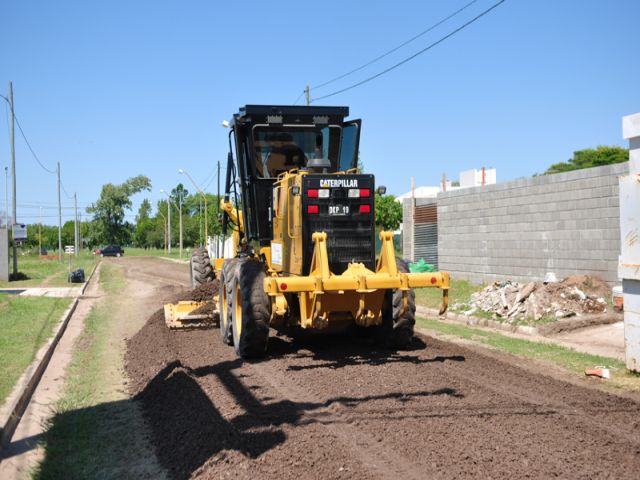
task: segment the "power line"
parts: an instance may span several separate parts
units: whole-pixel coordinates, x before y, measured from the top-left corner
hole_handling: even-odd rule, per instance
[[[60,183],[62,190],[68,199],[73,199],[73,196],[68,194],[67,190],[65,189],[64,184],[61,180]]]
[[[302,97],[305,94],[306,90],[303,90],[293,103],[293,105],[296,105],[297,103]],[[313,88],[317,88],[319,87],[315,87]]]
[[[310,88],[310,90],[318,89],[334,82],[342,79],[367,67],[375,63],[393,53],[417,39],[423,36],[457,15],[478,1],[479,0],[473,0],[446,17],[442,19],[416,35],[397,46],[379,56],[360,66],[341,75]],[[304,93],[304,90],[298,98],[296,102],[301,98]]]
[[[326,95],[315,98],[311,101],[313,102],[334,96],[360,86],[389,72],[410,61],[420,55],[428,51],[467,27],[481,18],[493,10],[506,1],[507,0],[501,0],[496,3],[472,19],[468,21],[461,26],[414,54],[378,73],[363,80],[349,86]]]
[[[44,166],[44,165],[40,160],[34,151],[25,134],[17,116],[15,113],[15,109],[12,108],[13,112],[13,116],[21,134],[31,153],[36,161],[42,169],[51,174],[56,174],[56,170],[51,170]],[[8,98],[2,95],[0,95],[7,103],[10,103]]]

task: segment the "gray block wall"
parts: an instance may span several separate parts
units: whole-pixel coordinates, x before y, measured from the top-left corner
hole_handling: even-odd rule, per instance
[[[413,254],[413,247],[414,243],[413,240],[414,234],[413,211],[413,199],[403,199],[403,212],[402,235],[402,255],[405,260],[414,261]]]
[[[618,176],[628,174],[628,163],[624,163],[557,174],[522,179],[504,183],[445,192],[438,195],[438,249],[440,269],[451,273],[454,278],[462,278],[477,282],[489,282],[500,279],[510,279],[518,281],[541,280],[547,272],[554,272],[559,278],[576,274],[593,274],[612,284],[617,282],[617,269],[620,244]]]

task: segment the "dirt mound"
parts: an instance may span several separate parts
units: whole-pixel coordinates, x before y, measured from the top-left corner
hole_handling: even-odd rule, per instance
[[[567,277],[561,282],[550,283],[534,282],[523,284],[515,282],[496,282],[479,292],[473,294],[471,298],[472,314],[478,309],[493,314],[510,322],[523,319],[532,319],[537,321],[543,317],[563,318],[586,314],[600,314],[607,311],[607,306],[605,298],[609,295],[610,291],[606,283],[597,278],[585,275]]]
[[[218,294],[219,287],[219,283],[217,279],[216,279],[211,282],[203,284],[188,292],[184,295],[189,298],[180,298],[180,300],[203,301],[208,301],[215,300]]]
[[[577,275],[566,277],[561,283],[566,286],[575,286],[589,296],[596,298],[606,298],[611,294],[611,290],[606,282],[596,277],[585,275]]]

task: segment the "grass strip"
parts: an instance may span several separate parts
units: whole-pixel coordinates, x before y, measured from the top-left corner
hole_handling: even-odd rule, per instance
[[[0,294],[0,405],[4,402],[25,370],[33,361],[38,351],[52,335],[54,328],[71,302],[71,298],[26,297],[4,294]]]
[[[480,285],[474,284],[465,280],[451,280],[449,295],[449,305],[454,305],[458,303],[468,305],[472,294],[483,289],[485,285]],[[440,308],[442,301],[442,290],[438,288],[415,288],[416,304],[432,308]]]
[[[607,381],[608,385],[631,390],[640,390],[640,375],[628,372],[623,362],[617,359],[584,353],[565,347],[548,342],[539,342],[507,336],[500,333],[488,330],[444,322],[432,319],[417,317],[417,325],[435,332],[467,340],[524,358],[540,361],[550,362],[580,376],[584,376],[584,369],[596,366],[605,366],[611,369],[611,379]]]
[[[93,307],[86,319],[83,331],[77,341],[71,363],[66,372],[64,394],[55,407],[55,414],[49,423],[43,442],[44,458],[31,474],[36,479],[76,478],[80,479],[165,478],[164,472],[160,471],[148,460],[152,455],[144,446],[142,418],[137,406],[128,396],[122,383],[122,353],[114,336],[114,324],[121,315],[127,315],[120,306],[119,297],[124,294],[125,281],[122,267],[116,264],[103,264],[100,273],[100,282],[105,297]]]
[[[135,247],[125,248],[125,256],[147,256],[162,257],[176,259],[180,259],[179,247],[173,247],[170,255],[167,250],[161,249],[151,248],[147,249]],[[191,248],[183,248],[182,257],[183,260],[188,260],[191,256],[191,254],[194,248],[190,247]]]
[[[17,288],[46,286],[53,287],[57,287],[74,286],[68,282],[69,264],[69,258],[65,255],[63,262],[53,259],[40,258],[34,255],[26,255],[18,258],[18,272],[28,277],[24,280],[20,280],[8,282],[0,282],[0,287],[5,288]],[[84,269],[86,277],[90,274],[97,260],[96,256],[87,252],[82,252],[79,256],[71,258],[71,269],[75,270],[80,268]]]

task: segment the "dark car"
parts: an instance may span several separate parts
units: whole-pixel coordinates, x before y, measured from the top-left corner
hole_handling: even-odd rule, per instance
[[[100,255],[101,257],[110,256],[120,257],[124,254],[124,250],[119,246],[116,246],[110,245],[101,249],[100,250]]]

